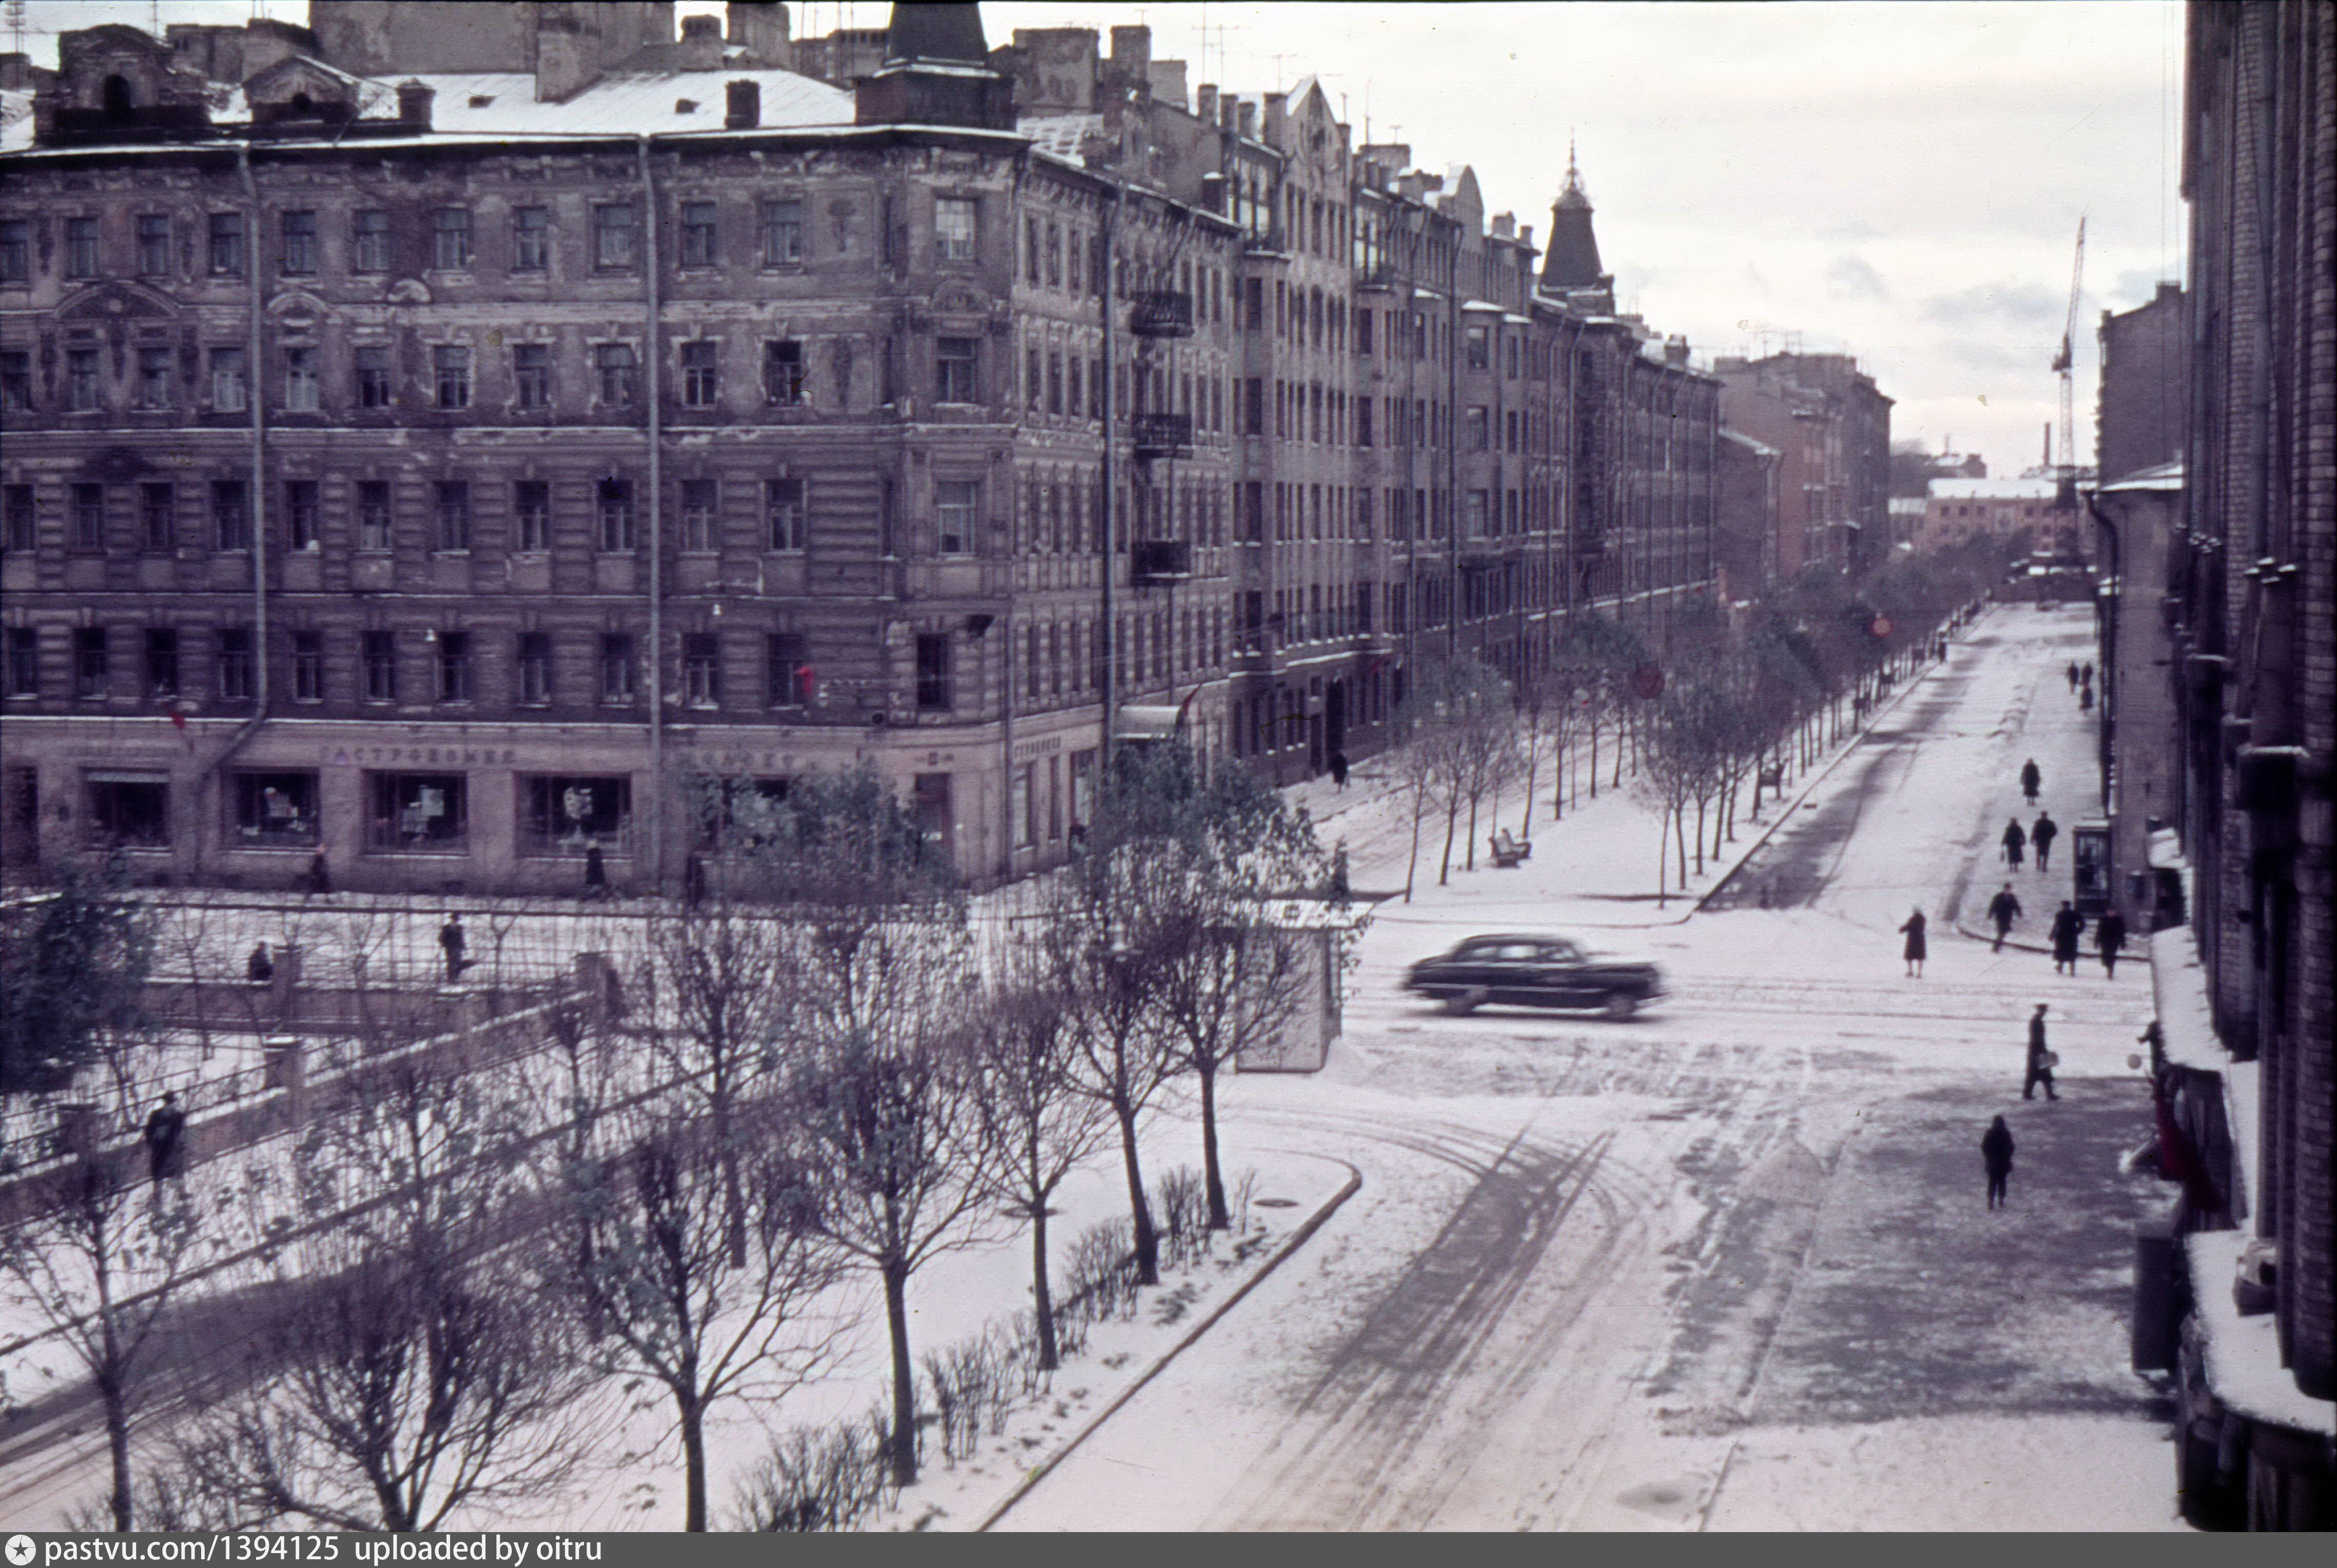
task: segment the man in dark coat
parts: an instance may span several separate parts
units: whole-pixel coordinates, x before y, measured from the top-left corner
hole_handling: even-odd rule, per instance
[[[2076,911],[2069,901],[2064,901],[2054,917],[2050,931],[2056,972],[2076,975],[2078,958],[2078,944],[2085,924],[2085,918]]]
[[[2078,687],[2079,679],[2079,665],[2072,660],[2067,667],[2066,674],[2068,688],[2074,694]]]
[[[446,982],[452,984],[469,963],[464,956],[466,935],[461,924],[461,914],[453,913],[438,933],[438,941],[444,954]]]
[[[609,895],[609,886],[603,852],[598,841],[588,843],[584,860],[582,898],[588,901],[605,901]]]
[[[2015,1143],[2004,1117],[2000,1114],[1993,1118],[1980,1143],[1987,1180],[1987,1206],[1991,1210],[2006,1206],[2009,1178],[2012,1168]]]
[[[2019,869],[2023,863],[2027,835],[2017,818],[2009,820],[2000,838],[2003,855],[2007,864],[2013,869]]]
[[[2009,882],[2006,882],[2000,892],[1992,898],[1988,908],[1988,913],[1995,927],[1996,938],[1991,951],[2000,951],[2011,926],[2021,915],[2022,908]]]
[[[2059,832],[2058,826],[2050,817],[2049,812],[2041,811],[2029,832],[2030,842],[2035,852],[2037,863],[2040,874],[2048,872],[2050,849]]]
[[[272,979],[274,962],[263,940],[255,945],[247,960],[247,978],[251,983],[262,985],[269,983]]]
[[[2022,1097],[2026,1100],[2033,1098],[2034,1090],[2040,1085],[2045,1088],[2049,1101],[2058,1101],[2052,1069],[2055,1060],[2054,1054],[2048,1048],[2045,1019],[2048,1009],[2048,1004],[2037,1004],[2029,1026],[2026,1070]]]
[[[2019,779],[2026,801],[2033,804],[2037,801],[2041,784],[2041,773],[2032,757],[2025,762],[2020,771]]]
[[[331,890],[328,860],[325,852],[320,849],[312,855],[306,877],[306,891],[312,895],[328,894]]]
[[[149,1153],[151,1180],[159,1184],[162,1180],[184,1178],[185,1153],[183,1145],[184,1111],[178,1105],[176,1092],[167,1092],[146,1121],[142,1136]]]
[[[2096,935],[2098,951],[2107,978],[2114,978],[2115,967],[2127,937],[2127,926],[2120,911],[2115,906],[2101,915],[2096,923]]]
[[[1919,907],[1912,911],[1909,920],[1897,929],[1905,936],[1902,957],[1907,965],[1907,975],[1912,978],[1920,978],[1926,955],[1925,917]]]
[[[2081,687],[2078,696],[2081,712],[2089,712],[2094,705],[2094,689],[2089,684]]]
[[[1350,768],[1349,759],[1343,751],[1334,751],[1329,759],[1329,770],[1336,789],[1342,791],[1346,787]]]

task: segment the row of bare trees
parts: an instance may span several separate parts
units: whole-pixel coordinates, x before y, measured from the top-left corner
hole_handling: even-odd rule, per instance
[[[106,1410],[114,1478],[103,1517],[116,1528],[305,1526],[412,1530],[554,1499],[605,1462],[611,1408],[659,1407],[680,1461],[687,1528],[709,1527],[709,1420],[729,1404],[769,1405],[826,1368],[856,1273],[881,1295],[892,1375],[885,1447],[895,1485],[916,1478],[922,1416],[908,1292],[935,1257],[1029,1228],[1038,1364],[1060,1361],[1047,1218],[1066,1180],[1117,1144],[1137,1278],[1157,1283],[1161,1242],[1142,1173],[1140,1135],[1164,1104],[1198,1099],[1208,1225],[1230,1222],[1217,1126],[1218,1077],[1239,1051],[1312,1003],[1341,945],[1320,917],[1333,872],[1306,818],[1244,772],[1202,773],[1181,750],[1129,758],[1102,784],[1085,852],[1003,928],[976,922],[951,873],[873,774],[802,780],[785,798],[706,787],[709,852],[724,856],[723,892],[636,926],[615,961],[623,1005],[581,996],[549,1011],[543,1051],[474,1071],[410,1051],[368,1070],[331,1115],[270,1145],[165,1178],[121,1157],[67,1163],[63,1196],[0,1239],[0,1271],[78,1359]]]

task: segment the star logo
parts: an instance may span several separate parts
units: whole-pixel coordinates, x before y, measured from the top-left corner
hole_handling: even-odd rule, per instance
[[[10,1536],[6,1543],[5,1554],[8,1563],[17,1568],[24,1568],[34,1561],[37,1551],[35,1542],[28,1534],[17,1534]]]

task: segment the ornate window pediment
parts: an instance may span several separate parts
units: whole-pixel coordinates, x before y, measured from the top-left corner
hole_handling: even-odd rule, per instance
[[[178,302],[163,292],[131,280],[103,280],[77,293],[61,305],[56,315],[59,322],[83,325],[104,322],[151,321],[174,321],[183,313]]]

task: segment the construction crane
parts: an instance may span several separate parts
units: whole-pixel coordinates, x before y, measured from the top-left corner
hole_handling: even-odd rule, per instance
[[[2060,459],[2056,464],[2049,450],[2046,458],[2057,479],[2055,511],[2074,513],[2077,510],[2077,467],[2074,426],[2074,341],[2078,327],[2085,243],[2085,217],[2081,214],[2077,234],[2072,277],[2064,334],[2051,367],[2059,378],[2058,429]]]

